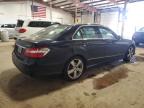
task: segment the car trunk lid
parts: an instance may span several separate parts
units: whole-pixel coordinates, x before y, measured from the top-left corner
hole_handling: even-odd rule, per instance
[[[36,41],[29,39],[18,39],[16,42],[14,51],[15,53],[19,58],[19,59],[23,60],[27,58],[27,57],[24,56],[24,51],[29,48],[33,48],[44,47],[48,45],[52,40],[42,40]]]

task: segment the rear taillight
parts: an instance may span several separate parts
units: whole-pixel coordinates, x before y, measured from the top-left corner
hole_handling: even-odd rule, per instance
[[[21,28],[20,30],[19,28],[19,33],[23,33],[27,31],[25,28]]]
[[[24,54],[26,57],[35,58],[42,58],[46,55],[47,55],[50,50],[49,48],[43,47],[41,48],[29,48],[25,49]]]

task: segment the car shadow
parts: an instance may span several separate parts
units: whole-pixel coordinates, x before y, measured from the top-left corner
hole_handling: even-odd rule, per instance
[[[124,63],[120,61],[121,62],[116,62],[108,65],[106,64],[101,65],[100,67],[98,66],[95,67],[87,70],[79,80],[73,81],[68,81],[64,80],[61,76],[57,75],[41,77],[35,79],[27,76],[21,73],[15,68],[13,68],[9,70],[3,71],[0,75],[0,89],[2,89],[5,94],[12,99],[17,101],[21,101],[29,99],[43,95],[48,95],[51,93],[64,88],[72,85],[78,83],[82,83],[85,79],[92,78],[92,77],[97,75],[98,74],[108,70],[108,71],[115,67],[120,65]]]

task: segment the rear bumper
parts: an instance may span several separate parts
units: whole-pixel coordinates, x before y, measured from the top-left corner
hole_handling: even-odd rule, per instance
[[[39,63],[39,65],[34,61],[36,60],[32,61],[25,62],[19,59],[13,51],[12,56],[12,60],[15,65],[21,72],[30,76],[33,76],[37,75],[35,76],[44,75],[49,75],[56,74],[60,74],[64,71],[63,70],[64,65],[62,64],[55,64],[43,65],[45,64],[40,65]]]

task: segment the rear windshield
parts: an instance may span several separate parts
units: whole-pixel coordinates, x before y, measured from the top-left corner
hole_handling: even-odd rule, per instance
[[[22,27],[24,22],[23,20],[18,20],[17,23],[16,27]]]
[[[51,40],[56,38],[57,37],[66,30],[67,30],[71,27],[68,25],[53,25],[49,27],[47,27],[47,28],[40,31],[28,37],[33,40],[46,39],[50,39]]]
[[[4,24],[0,27],[3,28],[15,28],[16,25],[14,24]]]
[[[30,27],[48,27],[52,25],[53,23],[52,22],[42,21],[32,21],[27,25]]]

